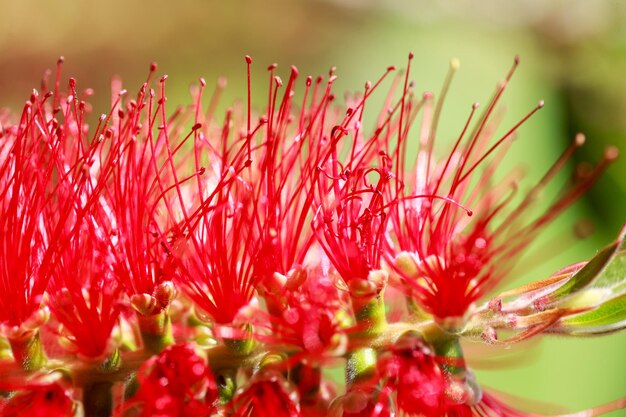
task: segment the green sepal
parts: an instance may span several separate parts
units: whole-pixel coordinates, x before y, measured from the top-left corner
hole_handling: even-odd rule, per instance
[[[115,372],[119,370],[121,366],[122,359],[119,348],[115,348],[113,352],[98,366],[98,371],[104,373],[110,373]]]
[[[194,333],[193,340],[199,346],[207,348],[212,347],[218,344],[218,340],[215,337],[212,331],[209,327],[205,325],[200,325],[202,326],[197,326],[193,327]]]
[[[255,342],[252,333],[252,327],[249,323],[244,326],[245,337],[237,339],[223,339],[224,345],[233,353],[243,356],[249,355],[254,350],[255,346]]]
[[[26,371],[32,372],[41,369],[47,363],[47,358],[44,352],[39,332],[37,331],[30,331],[25,334],[17,338],[8,338],[15,361]]]
[[[227,371],[229,372],[224,372],[218,375],[217,381],[219,397],[220,403],[227,404],[232,400],[235,395],[237,389],[236,378],[232,371]]]

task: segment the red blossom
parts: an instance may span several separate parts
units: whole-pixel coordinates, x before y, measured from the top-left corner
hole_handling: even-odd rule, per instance
[[[87,106],[85,102],[77,98],[76,82],[70,79],[68,93],[62,93],[59,88],[60,72],[63,60],[59,59],[54,91],[49,91],[47,77],[43,82],[42,95],[34,90],[24,109],[17,125],[9,121],[5,123],[0,136],[0,251],[0,291],[4,295],[0,300],[0,322],[16,327],[25,322],[39,307],[58,253],[66,242],[61,236],[67,225],[68,220],[78,221],[82,219],[90,203],[78,204],[73,190],[90,181],[89,172],[94,152],[98,149],[96,137],[88,137],[83,119]],[[60,196],[72,194],[69,199]]]
[[[362,119],[367,99],[394,67],[390,67],[386,73],[373,86],[368,82],[362,97],[355,99],[355,107],[349,107],[344,117],[319,144],[323,151],[317,166],[317,174],[313,179],[311,186],[316,196],[316,204],[314,218],[312,224],[320,244],[334,267],[345,282],[367,280],[369,272],[380,268],[387,225],[387,213],[390,201],[388,190],[392,182],[389,159],[382,149],[383,138],[387,122],[383,122],[374,132],[368,135],[363,132]],[[373,165],[378,160],[378,166]]]
[[[395,163],[396,175],[403,186],[400,197],[391,214],[391,221],[395,243],[391,244],[391,262],[409,288],[412,296],[430,313],[439,319],[462,317],[471,305],[503,280],[519,255],[536,237],[537,233],[579,197],[594,183],[598,176],[616,156],[615,150],[609,149],[605,159],[593,173],[565,191],[541,214],[533,215],[531,209],[540,192],[564,164],[576,148],[585,141],[579,136],[537,185],[519,203],[513,198],[518,190],[519,174],[514,171],[501,182],[495,182],[493,175],[499,162],[510,146],[518,128],[543,106],[543,102],[500,137],[493,140],[498,121],[494,115],[499,101],[517,65],[517,59],[505,81],[499,84],[494,97],[474,127],[470,126],[478,105],[473,105],[470,117],[448,156],[438,163],[433,152],[439,118],[451,76],[447,79],[442,95],[433,111],[433,95],[427,93],[418,103],[413,97],[408,80],[405,84],[398,127],[398,145],[389,151]],[[406,168],[408,128],[420,111],[423,112],[419,148],[413,169]]]
[[[0,400],[0,414],[4,417],[19,417],[23,416],[38,417],[70,417],[75,415],[75,404],[66,389],[58,383],[32,383],[26,386],[21,387],[8,400]]]
[[[210,416],[215,410],[215,402],[217,398],[217,388],[213,377],[205,360],[196,353],[192,345],[174,345],[167,348],[160,354],[146,361],[140,368],[137,375],[139,389],[129,402],[125,405],[124,409],[138,407],[140,411],[139,416],[146,417],[203,417]]]
[[[247,184],[233,183],[230,187],[217,193],[212,201],[214,208],[201,214],[197,227],[189,234],[186,247],[181,252],[178,259],[179,270],[178,281],[182,288],[194,302],[214,320],[220,324],[231,324],[242,308],[248,305],[254,295],[253,264],[253,222],[251,218],[250,206],[246,196]]]
[[[109,213],[108,225],[104,228],[107,232],[114,260],[113,264],[115,275],[130,296],[146,294],[154,297],[157,285],[172,279],[170,252],[165,249],[167,239],[178,239],[178,235],[169,233],[180,219],[180,208],[177,204],[181,185],[186,179],[184,169],[176,170],[177,164],[185,165],[186,158],[175,159],[184,143],[192,136],[193,130],[186,133],[181,126],[183,115],[177,113],[171,117],[166,116],[165,76],[160,79],[160,92],[155,92],[150,86],[150,79],[157,67],[153,63],[148,81],[142,86],[135,100],[122,101],[125,91],[121,89],[121,83],[114,81],[114,97],[118,97],[112,109],[104,135],[111,143],[110,157],[102,163],[109,172],[102,194],[105,208]]]
[[[202,79],[201,86],[196,98],[195,111],[195,123],[193,129],[193,166],[198,174],[195,181],[191,181],[184,190],[179,187],[177,194],[180,211],[179,227],[174,230],[176,240],[167,244],[177,270],[176,275],[177,283],[199,308],[219,324],[231,324],[241,309],[251,301],[254,294],[256,281],[253,271],[259,240],[256,228],[251,184],[244,179],[242,171],[251,166],[250,142],[253,134],[248,123],[248,132],[232,132],[233,110],[228,111],[224,122],[217,131],[213,131],[214,126],[201,121],[211,120],[213,114],[204,115],[201,111],[201,101],[205,83]]]
[[[80,137],[64,136],[61,144],[64,150],[57,158],[58,170],[64,174],[54,193],[54,205],[47,210],[42,220],[50,236],[57,232],[59,243],[57,252],[49,272],[50,280],[47,292],[49,296],[48,306],[62,327],[61,334],[70,341],[72,350],[90,358],[96,358],[107,352],[110,336],[120,313],[119,297],[122,289],[111,272],[113,259],[105,230],[111,221],[108,206],[100,196],[109,172],[106,164],[111,157],[103,153],[104,141],[95,136],[89,145],[83,145]],[[83,130],[82,122],[86,117],[86,105],[80,104],[66,110],[66,121],[75,119],[78,131]],[[55,211],[62,211],[66,206],[68,215],[62,227],[57,224]],[[73,97],[78,97],[74,81],[70,79],[70,92]]]
[[[437,103],[430,92],[416,98],[407,71],[395,79],[373,130],[365,130],[363,115],[372,93],[393,68],[359,94],[347,97],[346,111],[333,102],[334,68],[327,79],[307,77],[301,104],[294,101],[298,72],[293,66],[286,87],[270,65],[267,108],[254,124],[251,106],[250,60],[248,56],[248,104],[228,109],[224,123],[214,123],[214,111],[224,83],[220,81],[206,112],[202,106],[205,81],[192,88],[193,104],[167,116],[164,76],[155,92],[149,78],[134,99],[127,99],[118,79],[113,82],[113,106],[90,134],[88,91],[79,93],[72,78],[66,93],[60,92],[58,74],[53,92],[33,93],[16,125],[0,112],[0,323],[11,337],[12,352],[21,369],[7,362],[8,378],[0,387],[11,392],[0,401],[0,415],[73,416],[76,410],[69,392],[59,383],[38,383],[37,377],[61,366],[67,379],[83,389],[84,410],[100,409],[107,415],[114,404],[117,415],[168,417],[228,415],[234,417],[388,417],[392,416],[517,417],[527,416],[479,389],[463,357],[460,338],[511,328],[490,310],[478,311],[467,334],[440,324],[457,323],[483,295],[505,279],[516,258],[548,223],[582,194],[617,155],[611,147],[598,167],[561,193],[543,213],[531,212],[535,199],[584,140],[581,135],[528,194],[516,199],[518,171],[496,183],[496,164],[508,149],[518,127],[541,107],[542,103],[498,139],[498,104],[517,62],[472,130],[476,105],[452,150],[440,161],[434,155],[437,126],[454,66]],[[199,352],[192,343],[171,345],[138,366],[146,350],[131,352],[137,336],[160,339],[149,349],[160,350],[172,340],[166,330],[171,323],[186,330],[176,332],[176,339],[198,337],[218,344]],[[385,311],[391,300],[380,295],[387,284],[410,298],[411,319],[396,324]],[[591,263],[590,273],[569,287],[586,287],[616,255],[621,239]],[[346,359],[346,394],[337,398],[325,367]],[[71,357],[48,348],[48,363],[42,350],[52,333],[70,341]],[[110,353],[112,332],[118,323],[123,346],[113,363],[96,361]],[[121,379],[136,374],[137,391],[123,404]],[[416,161],[408,160],[412,128],[421,114]],[[625,406],[624,399],[583,412],[591,416]],[[549,331],[554,312],[539,312],[531,317]],[[138,320],[119,319],[129,304],[144,315]],[[50,308],[53,318],[42,339],[36,330]],[[220,377],[217,384],[204,354]],[[70,361],[88,359],[81,367]],[[558,285],[553,279],[539,285]],[[232,343],[243,336],[248,343]]]
[[[315,270],[292,270],[284,282],[279,282],[280,287],[271,287],[264,298],[277,307],[268,313],[260,312],[256,314],[253,322],[257,331],[256,338],[267,343],[284,345],[302,350],[289,359],[289,363],[296,364],[304,357],[313,362],[331,357],[344,350],[347,342],[346,326],[339,318],[346,313],[342,310],[347,302],[329,277],[320,268]]]
[[[263,375],[258,375],[247,387],[237,394],[232,401],[233,412],[232,417],[300,417],[301,415],[296,396],[294,391],[282,377],[278,375],[273,375],[271,371]]]
[[[106,242],[98,234],[93,219],[89,219],[91,223],[78,228],[76,232],[66,237],[69,241],[64,250],[58,254],[52,273],[52,278],[48,291],[50,298],[49,305],[53,314],[63,328],[61,334],[71,342],[72,349],[89,358],[96,358],[106,353],[110,345],[111,333],[119,318],[121,306],[119,298],[121,291],[120,285],[112,274],[110,250]]]
[[[316,133],[323,122],[324,111],[323,107],[328,99],[326,94],[317,98],[322,79],[313,85],[312,78],[308,77],[305,82],[305,88],[300,111],[295,110],[294,100],[298,70],[293,66],[281,100],[278,95],[283,84],[281,79],[274,75],[276,66],[272,65],[268,68],[270,75],[270,87],[266,114],[261,118],[264,123],[263,128],[255,132],[261,142],[254,155],[258,155],[258,163],[252,165],[252,169],[257,166],[258,171],[250,175],[250,182],[253,188],[253,204],[255,208],[255,221],[258,225],[259,241],[254,263],[254,273],[263,285],[275,273],[286,274],[292,268],[303,264],[308,251],[314,242],[313,234],[308,224],[314,199],[308,189],[311,179],[315,174],[315,160],[318,154]]]
[[[43,229],[41,216],[48,202],[47,195],[53,190],[54,154],[57,150],[57,143],[54,139],[53,127],[48,114],[44,108],[44,100],[37,94],[33,94],[31,100],[27,102],[18,123],[14,125],[10,122],[4,124],[0,142],[0,291],[0,323],[5,323],[11,326],[20,326],[39,308],[47,283],[46,269],[50,260],[50,238]]]

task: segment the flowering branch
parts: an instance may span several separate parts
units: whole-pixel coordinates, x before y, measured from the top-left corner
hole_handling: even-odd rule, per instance
[[[112,108],[90,128],[89,90],[79,92],[74,79],[61,91],[61,59],[52,89],[46,77],[41,92],[34,91],[19,117],[0,111],[0,411],[1,415],[99,416],[346,416],[533,416],[511,408],[480,384],[466,362],[462,342],[466,338],[506,346],[541,335],[593,336],[626,329],[626,253],[623,248],[625,229],[591,260],[563,268],[548,279],[502,291],[524,252],[564,210],[584,194],[617,156],[616,148],[608,147],[602,161],[586,176],[566,187],[544,211],[536,207],[542,191],[586,140],[580,134],[539,181],[521,196],[519,170],[496,176],[501,157],[512,147],[518,128],[544,106],[542,101],[503,134],[497,135],[500,102],[519,64],[517,59],[481,115],[476,103],[452,148],[440,158],[438,127],[458,63],[453,60],[440,94],[417,95],[411,81],[412,54],[406,71],[395,77],[372,130],[367,128],[371,96],[395,70],[393,66],[340,107],[332,90],[336,75],[301,80],[294,66],[285,84],[270,65],[267,107],[257,115],[251,108],[251,57],[247,57],[247,105],[233,104],[220,124],[214,110],[225,83],[221,79],[205,109],[205,80],[192,87],[192,105],[167,113],[166,76],[153,80],[157,67],[151,64],[148,78],[132,99],[114,78]],[[626,406],[624,398],[583,412],[591,417]],[[345,370],[343,384],[332,380],[327,370]]]

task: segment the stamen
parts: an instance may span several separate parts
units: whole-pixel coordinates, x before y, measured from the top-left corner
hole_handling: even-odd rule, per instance
[[[582,133],[578,133],[574,139],[557,160],[550,168],[537,184],[528,192],[520,204],[510,213],[497,230],[499,232],[513,224],[514,217],[518,217],[523,212],[534,202],[546,186],[571,158],[575,151],[585,143],[585,137]]]
[[[519,57],[516,56],[507,76],[505,80],[501,83],[498,86],[495,94],[481,119],[481,121],[476,130],[472,134],[472,139],[468,143],[463,153],[464,154],[464,158],[457,171],[453,184],[457,184],[468,162],[475,146],[496,106],[505,90],[516,69],[519,64]],[[456,185],[452,188],[456,189]]]
[[[449,69],[440,94],[440,97],[437,101],[436,107],[433,116],[430,129],[430,133],[428,138],[426,152],[427,150],[429,156],[428,161],[427,175],[430,176],[430,172],[432,153],[433,148],[440,117],[441,115],[444,102],[455,74],[458,70],[460,66],[460,61],[454,57],[450,62]]]
[[[251,127],[251,70],[252,58],[248,55],[246,55],[245,58],[247,65],[247,131],[246,129],[247,135],[247,144],[248,160],[252,159],[251,158],[251,144],[250,146],[251,138],[251,131],[250,133]]]
[[[525,122],[540,109],[543,108],[544,104],[543,99],[535,108],[522,119],[518,122],[504,135],[486,152],[478,160],[470,169],[458,179],[458,184],[462,183],[476,168],[482,162],[497,148],[506,140],[512,137],[512,133],[514,132]]]
[[[433,193],[437,194],[443,180],[443,179],[447,177],[447,171],[450,165],[451,161],[464,137],[475,113],[477,108],[479,107],[479,103],[474,103],[471,110],[470,114],[454,146],[449,154],[441,174],[439,177],[438,181]]]

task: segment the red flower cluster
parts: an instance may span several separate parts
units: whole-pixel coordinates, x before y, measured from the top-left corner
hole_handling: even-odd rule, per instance
[[[535,238],[538,232],[586,190],[617,155],[611,148],[598,168],[563,192],[547,211],[533,216],[530,209],[538,194],[583,141],[579,137],[527,196],[516,200],[517,172],[494,184],[496,166],[517,130],[543,103],[498,138],[494,113],[518,60],[475,125],[476,104],[453,149],[438,161],[435,143],[443,102],[457,64],[453,64],[439,100],[430,93],[417,96],[410,81],[410,57],[408,71],[393,80],[384,109],[373,124],[364,117],[371,96],[395,70],[391,68],[340,107],[331,89],[336,76],[305,78],[303,93],[297,95],[298,71],[293,67],[285,84],[270,65],[267,109],[255,116],[250,101],[251,60],[248,56],[248,102],[228,108],[224,122],[216,123],[214,111],[224,83],[220,81],[207,109],[204,104],[206,81],[192,88],[193,103],[169,115],[166,110],[165,77],[153,82],[156,64],[133,99],[114,79],[112,109],[91,126],[90,89],[80,93],[73,78],[62,92],[60,67],[53,84],[46,78],[41,92],[34,92],[19,118],[0,112],[0,324],[13,358],[5,364],[22,383],[9,385],[10,398],[1,400],[3,415],[74,415],[72,392],[87,414],[131,416],[379,416],[521,416],[479,388],[465,362],[459,338],[480,336],[495,344],[498,328],[520,333],[518,340],[538,333],[590,326],[584,314],[616,299],[607,296],[591,306],[571,298],[586,290],[618,254],[624,236],[584,266],[578,265],[530,290],[549,301],[513,309],[500,298],[480,307],[475,304],[505,279],[517,255]],[[35,381],[60,368],[66,385],[29,386],[23,381]],[[327,376],[326,368],[346,368],[345,392]],[[611,331],[622,327],[604,318]],[[505,295],[529,295],[525,289]],[[386,314],[390,303],[399,314]]]

